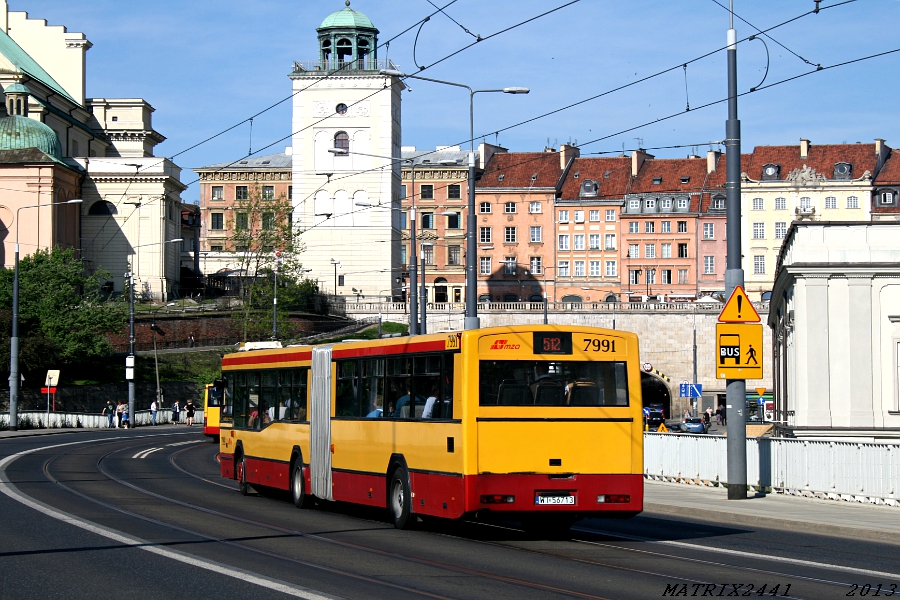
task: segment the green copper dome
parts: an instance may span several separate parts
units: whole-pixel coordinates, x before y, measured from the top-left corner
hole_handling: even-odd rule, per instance
[[[371,20],[362,13],[351,9],[348,1],[346,9],[335,12],[328,16],[322,23],[319,29],[332,28],[359,28],[376,29]]]
[[[15,150],[35,148],[56,159],[62,159],[62,150],[58,137],[53,129],[37,120],[16,115],[0,118],[0,150]]]

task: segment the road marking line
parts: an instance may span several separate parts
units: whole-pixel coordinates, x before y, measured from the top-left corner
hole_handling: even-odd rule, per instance
[[[653,543],[670,546],[725,554],[756,559],[800,565],[865,575],[875,576],[893,580],[900,580],[900,574],[891,573],[830,564],[776,556],[761,555],[754,553],[673,541],[660,540],[604,531],[598,529],[572,528],[579,531],[596,534],[604,534],[629,540]]]
[[[137,459],[141,459],[145,458],[150,454],[159,450],[162,450],[162,447],[156,447],[158,448],[153,448],[145,450],[140,451],[131,458]]]
[[[185,445],[191,444],[202,443],[206,443],[206,441],[204,440],[189,440],[191,441],[187,441],[170,444],[166,445],[169,447]]]
[[[341,600],[340,597],[289,584],[225,564],[198,558],[183,552],[159,547],[150,542],[105,527],[56,509],[44,503],[28,497],[18,490],[8,479],[5,471],[9,464],[21,457],[35,452],[95,441],[89,440],[41,447],[17,453],[0,460],[0,491],[12,499],[45,515],[111,540],[170,559],[210,571],[218,575],[229,577],[288,595],[306,600]]]

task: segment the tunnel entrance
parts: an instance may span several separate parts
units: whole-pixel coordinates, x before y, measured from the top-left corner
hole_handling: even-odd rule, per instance
[[[643,400],[643,407],[647,407],[655,404],[657,405],[661,404],[663,408],[665,417],[670,420],[673,416],[671,410],[671,394],[667,385],[660,379],[647,373],[641,373],[641,388]]]

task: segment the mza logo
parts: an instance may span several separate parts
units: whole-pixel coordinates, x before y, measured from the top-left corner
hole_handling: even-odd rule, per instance
[[[508,344],[507,341],[509,340],[501,339],[496,339],[490,349],[491,350],[516,350],[520,349],[520,344]]]

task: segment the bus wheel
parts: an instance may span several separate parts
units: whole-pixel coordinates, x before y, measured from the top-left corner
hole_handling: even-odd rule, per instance
[[[246,479],[247,475],[246,460],[243,455],[237,466],[237,477],[239,485],[239,493],[244,496],[248,495],[250,487]]]
[[[307,508],[310,504],[310,500],[305,491],[305,482],[302,467],[302,463],[298,458],[293,467],[291,482],[291,493],[293,502],[297,508]]]
[[[412,512],[411,508],[409,478],[406,469],[402,467],[398,467],[392,474],[389,490],[388,506],[394,526],[399,529],[412,529],[416,522],[416,517]]]

